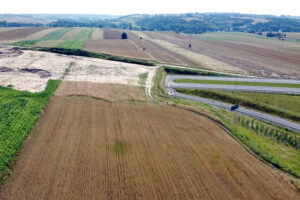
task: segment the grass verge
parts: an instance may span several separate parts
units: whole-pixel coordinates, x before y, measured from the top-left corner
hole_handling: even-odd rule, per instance
[[[296,88],[300,88],[300,84],[279,83],[274,83],[256,82],[237,81],[230,81],[212,80],[206,80],[188,79],[177,79],[173,81],[177,83],[189,83],[208,84],[216,84],[229,85],[233,85],[252,86],[258,86],[275,87],[279,87]]]
[[[19,91],[4,87],[0,87],[0,187],[5,179],[4,173],[7,169],[11,169],[13,164],[11,162],[16,154],[19,150],[22,145],[24,140],[30,132],[31,128],[36,121],[39,117],[41,111],[50,97],[54,92],[61,82],[57,80],[49,80],[46,87],[45,91],[38,93],[32,93],[24,91]],[[8,172],[5,173],[9,174]]]
[[[189,75],[195,75],[212,76],[229,77],[241,77],[237,75],[224,74],[224,73],[213,72],[202,70],[198,70],[188,69],[173,67],[165,66],[164,69],[165,72],[169,74]]]

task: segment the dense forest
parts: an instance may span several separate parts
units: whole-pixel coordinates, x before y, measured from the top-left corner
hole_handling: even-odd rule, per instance
[[[1,15],[0,18],[0,27],[44,26],[55,27],[98,27],[103,28],[103,27],[127,29],[133,30],[166,31],[171,31],[187,33],[199,33],[221,31],[231,31],[255,33],[268,32],[300,32],[300,17],[283,16],[261,15],[230,13],[190,13],[186,14],[166,15],[132,15],[117,17],[106,17],[88,16],[73,17],[61,15],[59,16],[52,16],[53,21],[48,24],[36,23],[11,22],[1,21]]]

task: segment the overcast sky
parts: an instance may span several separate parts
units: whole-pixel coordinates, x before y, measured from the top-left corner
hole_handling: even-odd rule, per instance
[[[122,15],[142,13],[150,14],[173,13],[202,12],[233,12],[257,14],[292,15],[300,16],[300,0],[285,0],[281,1],[275,0],[210,0],[142,0],[83,0],[7,0],[1,0],[0,9],[0,14],[7,13],[55,13],[59,14],[63,13],[72,14],[76,13],[81,14],[103,14]]]

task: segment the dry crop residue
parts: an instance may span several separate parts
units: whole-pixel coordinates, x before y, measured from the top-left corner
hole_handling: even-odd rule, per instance
[[[0,199],[6,200],[33,199],[170,199],[266,199],[298,199],[299,195],[283,175],[267,166],[252,156],[216,125],[204,118],[176,108],[160,106],[147,106],[112,103],[107,103],[89,98],[67,97],[53,96],[50,101],[45,113],[38,123],[32,138],[25,147],[8,182],[4,185],[0,194]]]
[[[112,102],[129,101],[135,100],[140,101],[145,101],[149,100],[140,86],[124,85],[117,84],[99,83],[92,82],[76,81],[62,81],[60,87],[56,90],[55,95],[60,96],[83,96],[99,98],[108,101]]]

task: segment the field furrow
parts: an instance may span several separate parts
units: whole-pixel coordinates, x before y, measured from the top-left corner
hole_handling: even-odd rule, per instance
[[[216,125],[204,118],[179,109],[166,106],[142,105],[136,105],[104,102],[85,97],[73,97],[55,96],[51,99],[44,115],[39,121],[32,138],[25,148],[8,182],[4,186],[0,194],[0,199],[246,199],[296,199],[299,194],[293,189],[288,180],[280,173],[270,168],[247,152],[234,140]]]

